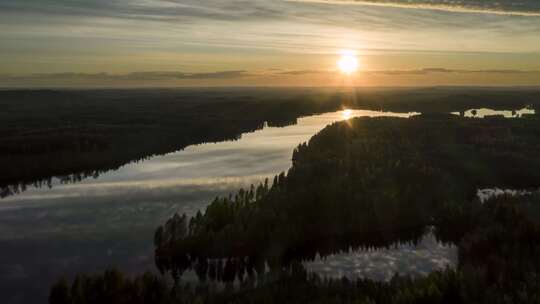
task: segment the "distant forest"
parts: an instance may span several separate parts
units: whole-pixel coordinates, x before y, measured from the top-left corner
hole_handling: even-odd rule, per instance
[[[483,107],[498,109],[518,109],[528,105],[537,108],[540,101],[540,90],[534,89],[429,88],[421,89],[359,89],[353,90],[331,89],[238,89],[204,89],[79,90],[0,90],[0,166],[2,170],[0,177],[0,196],[7,196],[24,190],[27,185],[50,186],[52,177],[57,177],[65,182],[76,181],[98,175],[102,172],[117,168],[127,163],[178,150],[192,144],[237,139],[242,133],[262,128],[265,122],[272,126],[282,126],[295,123],[298,117],[349,108],[403,112],[414,111],[426,113],[445,113]]]
[[[440,114],[425,114],[411,119],[389,118],[357,118],[330,125],[294,151],[292,168],[274,178],[227,197],[218,197],[202,212],[191,218],[177,214],[156,230],[154,239],[156,265],[164,276],[149,273],[129,278],[115,270],[95,275],[80,275],[70,282],[62,278],[51,288],[50,304],[74,303],[540,303],[540,193],[540,120],[536,114],[520,119],[489,118],[476,119]],[[457,268],[436,271],[425,277],[415,278],[395,276],[389,283],[369,280],[327,279],[307,272],[301,263],[319,254],[323,256],[351,248],[385,248],[397,242],[416,242],[429,227],[434,227],[438,240],[458,245],[459,261]],[[515,196],[503,195],[481,202],[475,193],[478,189],[494,187],[528,190],[528,194]],[[199,278],[199,284],[184,283],[182,276],[186,270],[193,270]]]

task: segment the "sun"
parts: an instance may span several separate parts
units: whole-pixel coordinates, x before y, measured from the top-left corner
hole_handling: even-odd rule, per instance
[[[347,51],[343,51],[337,63],[338,69],[339,69],[341,73],[349,75],[357,71],[359,67],[359,63],[358,59],[353,52]]]

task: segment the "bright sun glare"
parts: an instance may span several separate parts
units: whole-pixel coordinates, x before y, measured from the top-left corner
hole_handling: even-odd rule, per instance
[[[348,120],[350,117],[351,119],[352,114],[352,110],[348,109],[346,109],[342,111],[342,115],[343,119]]]
[[[342,51],[339,59],[337,63],[337,65],[341,73],[346,74],[351,74],[357,71],[359,67],[359,64],[358,59],[354,53],[350,51]]]

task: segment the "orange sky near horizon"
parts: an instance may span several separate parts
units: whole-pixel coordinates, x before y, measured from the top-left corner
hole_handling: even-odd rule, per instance
[[[220,0],[120,0],[87,2],[48,0],[4,0],[0,5],[0,87],[88,87],[233,86],[422,86],[445,85],[540,86],[540,7],[535,1],[526,1],[518,6],[511,3],[495,5],[485,1],[455,1],[450,4],[442,0],[387,0],[383,6],[371,1],[352,2],[348,1]],[[360,63],[360,69],[347,75],[339,73],[337,65],[343,50],[353,51]]]

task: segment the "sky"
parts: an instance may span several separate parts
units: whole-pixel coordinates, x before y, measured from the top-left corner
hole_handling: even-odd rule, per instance
[[[0,87],[110,87],[211,86],[417,86],[450,85],[540,86],[540,0],[357,0],[62,0],[0,0]],[[350,74],[340,73],[336,64],[344,50],[354,55],[359,62],[359,70]]]

